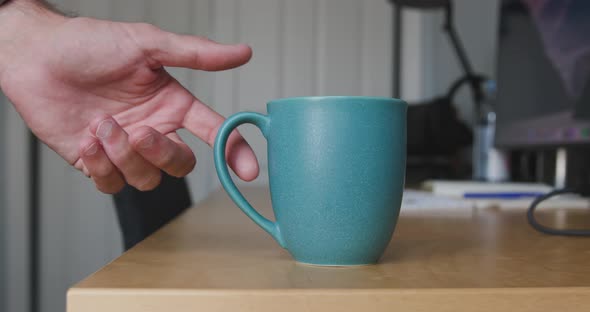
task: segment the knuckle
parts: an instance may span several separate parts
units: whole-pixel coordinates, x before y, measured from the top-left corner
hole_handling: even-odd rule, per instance
[[[112,160],[115,165],[120,168],[125,168],[133,166],[137,159],[135,151],[130,148],[126,147],[111,157]]]
[[[114,168],[112,164],[108,163],[104,163],[99,165],[91,172],[91,175],[96,177],[99,178],[105,178],[113,174],[114,170]]]
[[[161,154],[160,158],[158,161],[158,165],[163,168],[166,168],[174,166],[175,162],[175,158],[173,152],[169,151]]]
[[[146,23],[137,23],[135,26],[135,32],[133,35],[133,39],[139,44],[141,48],[148,52],[153,53],[157,51],[159,47],[166,46],[167,42],[167,37],[165,32],[156,26],[152,24]]]
[[[220,129],[222,124],[223,124],[223,119],[218,125],[214,127],[209,129],[209,131],[207,135],[207,142],[210,146],[214,146],[215,141],[219,130]]]
[[[133,25],[133,29],[135,33],[134,35],[136,39],[149,40],[151,36],[152,37],[155,32],[159,32],[160,30],[158,27],[152,24],[143,22],[141,23],[134,23]]]
[[[159,29],[158,27],[150,23],[145,23],[145,22],[143,23],[138,23],[138,27],[140,27],[143,31],[150,32],[158,31]]]

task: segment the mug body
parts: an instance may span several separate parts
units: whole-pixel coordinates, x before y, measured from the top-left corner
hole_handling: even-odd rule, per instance
[[[390,98],[335,96],[289,98],[272,101],[267,105],[269,123],[265,132],[268,143],[268,167],[271,198],[277,225],[285,247],[297,261],[317,265],[363,265],[377,262],[391,239],[399,214],[404,184],[406,156],[406,116],[407,104],[401,100]]]

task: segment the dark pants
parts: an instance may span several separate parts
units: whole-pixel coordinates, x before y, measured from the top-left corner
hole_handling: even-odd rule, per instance
[[[123,238],[124,245],[124,249],[128,250],[177,216],[191,206],[191,202],[189,190],[185,179],[172,177],[163,173],[162,183],[153,191],[142,192],[128,185],[120,192],[114,195],[114,200]]]

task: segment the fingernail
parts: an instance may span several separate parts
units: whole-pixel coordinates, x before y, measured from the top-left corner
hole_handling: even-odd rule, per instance
[[[107,119],[107,120],[102,121],[99,125],[96,132],[96,136],[101,139],[105,139],[109,137],[111,135],[114,124],[114,123],[111,119]]]
[[[153,145],[154,141],[154,135],[150,134],[140,140],[139,145],[139,147],[143,149],[147,149],[151,147]]]
[[[98,150],[98,145],[97,143],[93,143],[92,145],[85,150],[85,155],[90,156],[95,154]]]

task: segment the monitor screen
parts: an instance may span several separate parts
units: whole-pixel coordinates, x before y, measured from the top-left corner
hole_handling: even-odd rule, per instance
[[[558,146],[590,143],[590,1],[582,0],[563,1],[559,0],[504,0],[501,5],[500,14],[497,69],[497,96],[495,101],[496,121],[496,145],[500,147],[515,148],[534,146]]]

